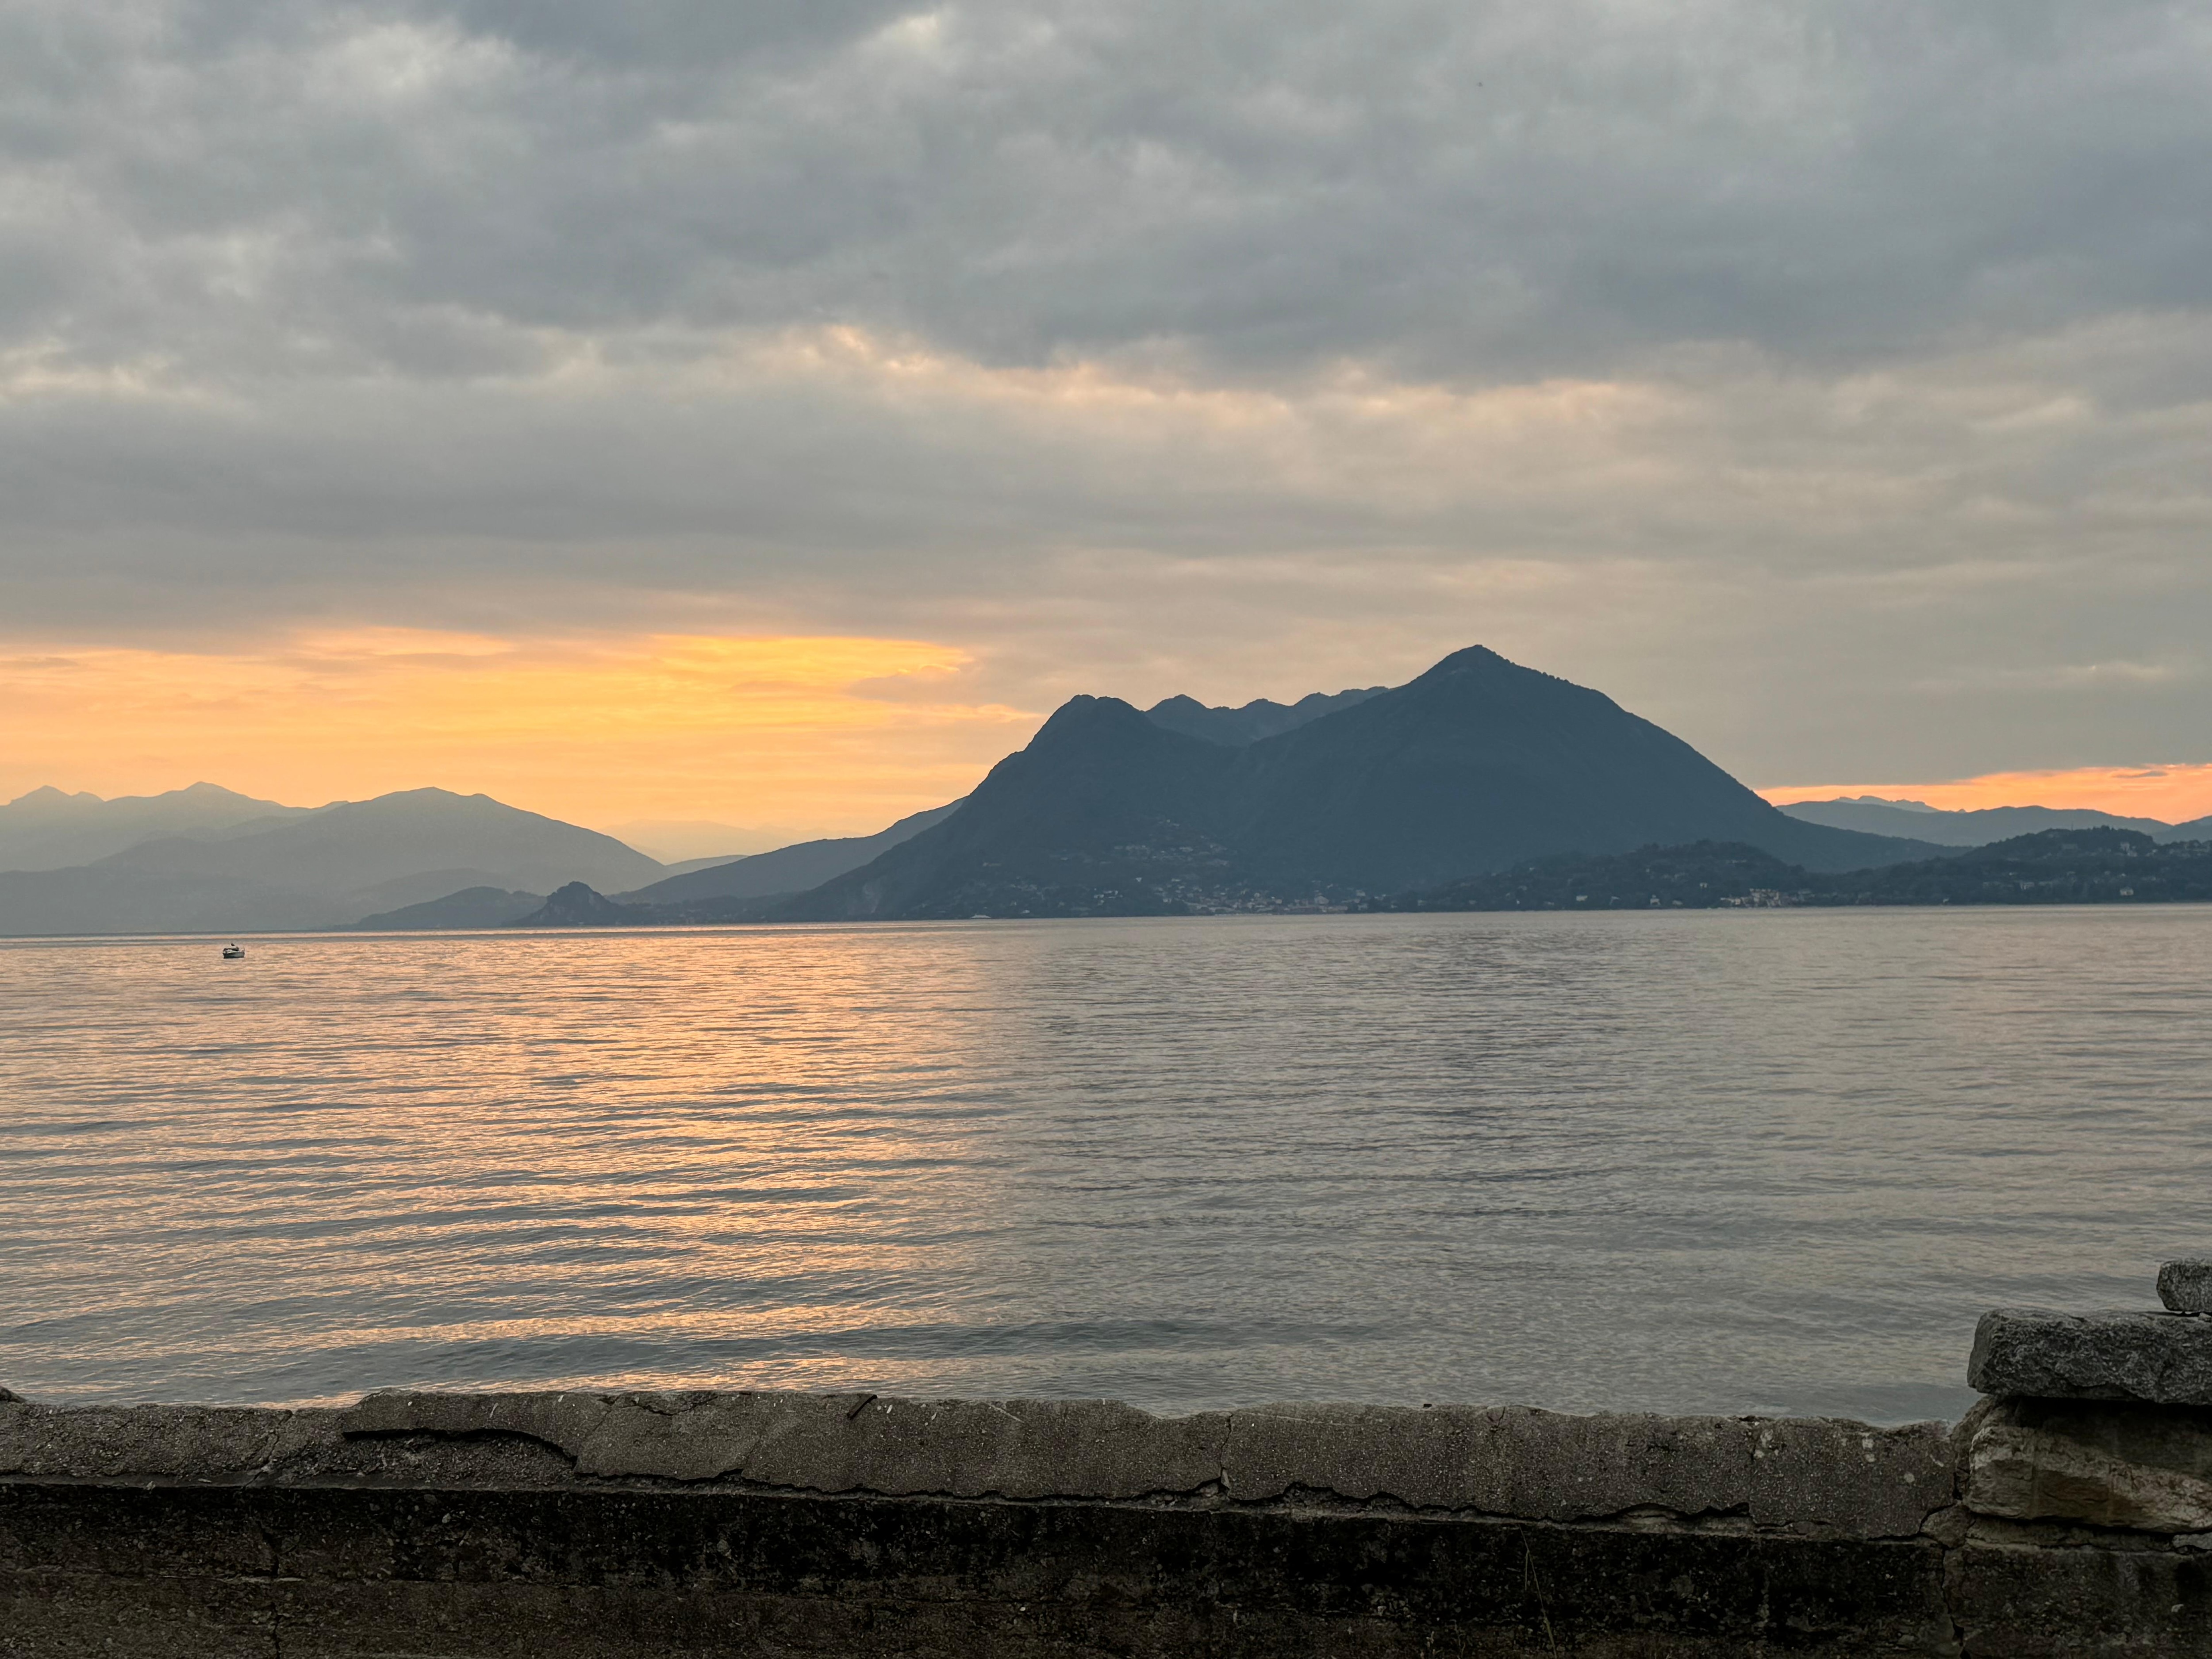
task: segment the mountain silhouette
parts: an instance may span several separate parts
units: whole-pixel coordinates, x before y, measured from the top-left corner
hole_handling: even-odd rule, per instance
[[[542,906],[506,925],[529,927],[591,927],[649,923],[658,920],[648,908],[619,903],[603,896],[582,881],[565,884],[548,896]]]
[[[1455,653],[1408,684],[1360,699],[1280,733],[1236,748],[1171,731],[1118,699],[1078,696],[1061,707],[1024,750],[1002,761],[952,817],[870,862],[767,913],[784,919],[1165,913],[1348,902],[1363,896],[1431,887],[1563,851],[1596,854],[1709,840],[1746,843],[1790,863],[1832,871],[1925,857],[1939,848],[1801,822],[1779,811],[1678,738],[1591,690],[1517,665],[1479,646]]]
[[[1426,886],[1561,850],[1602,853],[1708,839],[1743,842],[1809,868],[1848,868],[1910,856],[1921,850],[1905,843],[1800,823],[1781,812],[1679,738],[1598,692],[1512,663],[1485,647],[1456,651],[1413,681],[1240,753],[1224,836],[1268,875],[1328,879],[1377,890]]]
[[[1192,869],[1228,874],[1231,855],[1210,829],[1223,781],[1242,751],[1166,729],[1121,700],[1079,695],[1055,712],[1025,749],[1000,761],[957,812],[930,830],[769,914],[809,919],[1022,914],[1173,914],[1202,900],[1206,884],[1191,880]]]
[[[803,892],[861,865],[951,815],[962,803],[957,801],[902,818],[872,836],[810,841],[674,875],[621,896],[628,902],[678,904],[713,899],[749,899]]]
[[[1287,731],[1382,693],[1389,688],[1380,686],[1333,694],[1313,693],[1288,706],[1261,698],[1237,708],[1208,707],[1185,695],[1170,697],[1145,711],[1148,719],[1167,729],[1218,744],[1238,747]]]
[[[571,878],[629,886],[659,875],[661,866],[608,836],[505,805],[483,794],[465,795],[425,787],[334,805],[267,827],[252,826],[216,839],[169,838],[142,843],[98,862],[100,867],[190,875],[235,875],[282,886],[356,890],[441,868],[506,875],[505,886],[545,892]]]
[[[611,837],[477,795],[422,788],[306,811],[280,811],[198,836],[167,836],[145,841],[82,866],[34,872],[0,872],[0,935],[283,929],[342,925],[479,886],[544,894],[574,879],[624,890],[653,879],[663,867]]]
[[[548,896],[483,885],[465,888],[434,899],[362,917],[350,925],[356,931],[416,931],[483,929],[503,927],[544,908]]]
[[[35,789],[0,807],[0,871],[33,871],[82,866],[152,839],[173,836],[204,837],[230,832],[246,823],[269,824],[307,815],[315,809],[289,807],[239,793],[205,781],[155,795],[104,799],[88,793],[68,793],[50,786]]]
[[[2041,830],[2106,827],[2124,829],[2165,837],[2172,827],[2157,819],[2119,816],[2087,809],[2058,809],[2031,805],[1963,810],[1931,809],[1923,805],[1861,798],[1791,803],[1780,810],[1802,821],[1883,835],[1915,838],[1948,847],[1977,847]]]
[[[1529,861],[1513,869],[1372,902],[1364,908],[1379,910],[1636,910],[1737,907],[2202,902],[2212,897],[2212,843],[2158,842],[2139,831],[2097,826],[2042,830],[1936,858],[1847,872],[1813,872],[1746,845],[1709,842],[1598,856],[1565,854]]]

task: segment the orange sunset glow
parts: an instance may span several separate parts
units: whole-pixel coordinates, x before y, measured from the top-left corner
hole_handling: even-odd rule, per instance
[[[1998,773],[1936,783],[1848,783],[1768,788],[1759,792],[1775,805],[1858,795],[1917,801],[1942,810],[1961,811],[2019,805],[2090,810],[2182,823],[2212,813],[2212,764],[2197,763]]]
[[[125,648],[58,649],[0,654],[0,705],[10,709],[13,736],[0,790],[11,796],[45,783],[109,796],[173,788],[202,779],[289,804],[313,804],[428,785],[489,795],[528,809],[586,824],[640,816],[807,822],[836,832],[863,831],[962,794],[1036,722],[1034,713],[961,698],[958,678],[971,659],[959,648],[925,641],[866,638],[653,636],[612,641],[519,641],[398,629],[306,635],[258,652],[219,654]]]

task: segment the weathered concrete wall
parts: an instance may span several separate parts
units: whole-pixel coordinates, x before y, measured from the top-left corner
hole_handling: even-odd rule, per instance
[[[0,1401],[0,1656],[228,1656],[870,1655],[938,1656],[1578,1655],[1620,1656],[2212,1654],[2208,1424],[2101,1406],[2016,1401],[1983,1407],[1962,1425],[1882,1429],[1831,1421],[1560,1415],[1535,1411],[1285,1406],[1166,1419],[1105,1402],[919,1402],[863,1395],[572,1394],[376,1395],[344,1411],[70,1409]]]

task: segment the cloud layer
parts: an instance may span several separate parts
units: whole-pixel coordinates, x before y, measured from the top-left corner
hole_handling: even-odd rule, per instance
[[[0,19],[0,622],[20,650],[264,651],[336,628],[453,629],[516,641],[798,634],[939,641],[967,657],[973,706],[1040,710],[1073,690],[1236,699],[1397,678],[1471,640],[1607,689],[1759,783],[2203,759],[2212,560],[2212,20],[2172,4],[1403,3],[1375,6],[1076,4],[261,4],[21,1]]]

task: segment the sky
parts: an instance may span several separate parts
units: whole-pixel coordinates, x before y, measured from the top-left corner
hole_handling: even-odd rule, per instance
[[[869,0],[12,0],[0,9],[0,798],[45,783],[115,795],[208,780],[302,804],[434,783],[595,823],[680,818],[856,832],[959,793],[1074,692],[1233,702],[1401,681],[1468,643],[1602,690],[1775,796],[1881,792],[1960,805],[2027,799],[2185,817],[2212,808],[2212,11],[2183,3],[1735,0],[975,3],[921,9]]]

